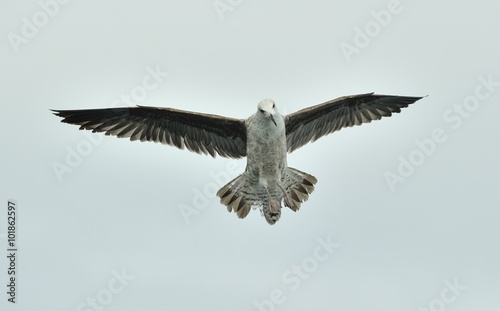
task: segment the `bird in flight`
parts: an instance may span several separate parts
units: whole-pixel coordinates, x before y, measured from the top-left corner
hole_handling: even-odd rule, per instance
[[[209,114],[166,108],[139,106],[134,107],[76,110],[52,110],[54,114],[63,118],[61,122],[79,125],[81,130],[90,130],[120,137],[128,137],[133,141],[137,140],[158,142],[199,153],[238,159],[247,156],[247,165],[244,172],[221,188],[217,193],[221,203],[226,206],[229,212],[234,211],[239,218],[246,218],[252,206],[258,207],[268,223],[272,225],[280,219],[282,204],[296,212],[313,191],[317,180],[314,176],[287,165],[287,154],[321,137],[344,128],[388,117],[422,98],[368,93],[342,97],[286,115],[280,114],[273,100],[265,99],[258,104],[257,111],[247,119],[238,119]]]

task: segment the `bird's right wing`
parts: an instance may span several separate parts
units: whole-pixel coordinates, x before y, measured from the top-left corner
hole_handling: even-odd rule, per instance
[[[341,97],[318,105],[303,109],[287,116],[285,120],[286,124],[287,148],[289,153],[300,147],[323,136],[341,129],[342,128],[369,122],[390,116],[394,113],[398,113],[404,108],[422,98],[423,97],[416,97],[385,95],[380,95],[370,93],[357,95]]]
[[[214,157],[218,154],[223,157],[238,158],[246,156],[246,128],[244,120],[235,119],[214,115],[185,111],[169,108],[162,108],[138,106],[137,107],[75,110],[53,110],[54,114],[63,118],[62,122],[79,125],[81,129],[91,130],[95,132],[103,132],[107,135],[114,135],[118,137],[130,137],[130,140],[151,141],[172,145],[182,150],[185,146],[188,150],[198,153],[209,154]]]

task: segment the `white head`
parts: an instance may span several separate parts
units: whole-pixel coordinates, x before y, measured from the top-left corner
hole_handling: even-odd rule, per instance
[[[275,104],[273,100],[269,99],[265,99],[258,103],[258,109],[257,113],[262,115],[267,118],[268,118],[276,125],[277,125],[275,120],[274,117],[277,113],[278,111]]]

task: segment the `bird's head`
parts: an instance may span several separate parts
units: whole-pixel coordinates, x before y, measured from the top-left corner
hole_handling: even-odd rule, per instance
[[[260,114],[269,119],[277,126],[277,124],[274,117],[277,113],[277,109],[275,104],[273,100],[269,99],[265,99],[258,103],[258,112],[256,113]]]

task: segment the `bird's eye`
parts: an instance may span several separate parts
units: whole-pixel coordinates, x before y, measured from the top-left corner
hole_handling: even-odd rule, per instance
[[[275,104],[273,104],[273,108],[275,108]]]
[[[264,113],[264,110],[263,109],[259,109],[261,113]]]

